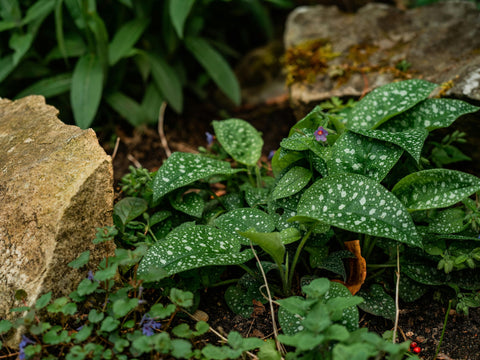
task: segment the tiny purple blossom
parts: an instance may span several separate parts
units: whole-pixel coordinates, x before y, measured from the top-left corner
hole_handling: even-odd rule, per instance
[[[25,351],[25,347],[29,346],[27,345],[31,345],[35,344],[35,342],[24,335],[22,335],[21,341],[19,345],[19,354],[18,358],[21,360],[25,360],[26,356]]]
[[[324,142],[327,140],[326,137],[328,135],[328,131],[321,126],[319,126],[317,130],[315,132],[315,138],[317,141],[321,141]]]
[[[142,326],[142,333],[147,336],[151,336],[154,334],[154,330],[157,330],[161,328],[161,323],[157,321],[156,321],[147,314],[145,314],[142,318],[141,323],[140,321],[140,326]]]
[[[268,159],[270,162],[273,158],[275,154],[275,150],[271,150],[268,155]]]
[[[94,275],[92,271],[90,269],[88,272],[87,279],[93,281],[94,281]]]
[[[205,132],[207,142],[208,146],[212,145],[213,142],[215,137],[214,136],[214,135],[209,132]]]

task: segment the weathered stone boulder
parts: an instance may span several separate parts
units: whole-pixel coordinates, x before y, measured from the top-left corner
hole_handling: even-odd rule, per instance
[[[344,13],[334,6],[319,6],[299,7],[288,16],[284,40],[287,51],[286,64],[289,75],[292,105],[298,108],[309,105],[298,112],[300,116],[310,109],[312,104],[336,96],[350,96],[357,97],[372,89],[390,82],[410,78],[420,78],[444,85],[442,92],[447,96],[480,102],[480,12],[473,3],[465,1],[453,1],[405,10],[385,4],[371,3],[363,7],[355,14]]]
[[[14,299],[15,292],[22,288],[27,294],[26,301],[28,305],[34,304],[37,298],[44,293],[52,291],[54,297],[68,295],[87,274],[88,267],[76,270],[66,266],[85,250],[90,250],[90,269],[107,255],[113,255],[114,244],[93,245],[96,228],[111,224],[111,214],[113,207],[113,173],[111,159],[100,146],[93,130],[82,130],[78,127],[65,125],[56,117],[58,110],[45,104],[45,99],[40,96],[30,96],[16,101],[0,99],[0,315],[0,319],[11,319],[13,315],[9,311],[12,307],[23,305]]]

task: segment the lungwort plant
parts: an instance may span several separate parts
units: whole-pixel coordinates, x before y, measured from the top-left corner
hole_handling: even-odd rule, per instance
[[[450,126],[460,115],[477,111],[477,107],[458,100],[428,98],[437,85],[423,80],[408,80],[387,85],[373,91],[353,106],[330,115],[318,107],[292,127],[288,137],[282,141],[272,160],[273,177],[268,175],[266,167],[259,163],[263,143],[260,134],[250,125],[239,118],[213,122],[217,142],[204,154],[174,153],[140,190],[134,190],[126,184],[125,190],[144,197],[127,197],[117,204],[114,215],[123,240],[129,243],[144,242],[152,245],[139,266],[138,275],[149,280],[157,280],[207,266],[241,265],[247,272],[239,282],[227,290],[227,300],[234,310],[245,315],[253,310],[252,297],[264,301],[258,290],[263,284],[259,269],[248,265],[254,256],[250,244],[261,254],[261,264],[269,274],[279,273],[279,281],[272,279],[271,285],[277,293],[287,295],[295,292],[294,280],[300,275],[297,268],[301,264],[303,275],[316,276],[327,273],[349,285],[349,276],[357,270],[344,266],[355,260],[345,244],[354,241],[361,251],[371,277],[386,275],[389,283],[393,274],[384,270],[395,267],[398,247],[402,261],[401,298],[413,300],[424,294],[424,285],[450,284],[457,289],[475,290],[480,288],[477,266],[479,261],[477,206],[470,196],[480,190],[480,179],[472,175],[451,169],[437,168],[429,161],[423,148],[430,131]],[[394,304],[382,287],[374,287],[369,290],[363,289],[361,294],[367,301],[360,305],[364,310],[393,318]]]

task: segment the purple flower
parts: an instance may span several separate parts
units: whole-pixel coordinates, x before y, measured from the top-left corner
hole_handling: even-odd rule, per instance
[[[209,132],[205,132],[207,142],[208,146],[212,145],[213,142],[215,137]]]
[[[142,326],[142,333],[147,336],[151,336],[154,334],[154,330],[157,330],[161,328],[161,323],[156,321],[147,314],[145,314],[142,318],[141,323],[140,321],[140,326]]]
[[[35,344],[35,342],[24,335],[22,335],[21,341],[19,345],[19,354],[18,358],[21,360],[25,360],[26,356],[25,351],[25,347],[31,344],[31,345]]]
[[[328,131],[321,126],[319,126],[317,130],[315,132],[315,138],[317,141],[321,141],[324,142],[327,140],[326,137],[328,135]]]
[[[273,159],[271,158],[273,158],[275,154],[275,150],[271,150],[268,155],[268,159],[269,161]]]
[[[90,269],[88,272],[87,279],[93,281],[94,281],[94,275],[92,271]]]

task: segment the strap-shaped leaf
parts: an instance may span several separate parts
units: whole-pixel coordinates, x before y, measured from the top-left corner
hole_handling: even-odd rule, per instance
[[[89,127],[93,121],[101,99],[103,87],[103,79],[104,75],[99,57],[94,54],[87,54],[79,59],[73,72],[71,93],[70,99],[75,120],[75,122],[80,128],[85,129]]]
[[[185,45],[189,51],[193,54],[196,59],[202,66],[220,89],[237,105],[239,105],[241,101],[241,97],[240,86],[236,77],[225,58],[210,45],[205,39],[198,37],[187,37],[185,40]]]
[[[335,143],[332,147],[331,157],[327,162],[328,174],[343,173],[355,173],[365,175],[379,182],[384,178],[397,162],[403,152],[400,148],[392,144],[348,131],[347,130]]]
[[[263,140],[259,132],[250,124],[246,121],[241,119],[227,119],[229,120],[217,121],[213,121],[212,123],[217,139],[226,151],[233,159],[242,164],[254,167],[260,158],[263,145]]]
[[[435,99],[427,99],[421,102],[412,108],[396,116],[381,126],[382,130],[393,132],[400,132],[408,129],[419,128],[424,128],[430,131],[436,129],[450,126],[457,118],[465,114],[474,112],[479,110],[480,108],[463,101],[454,99]]]
[[[63,73],[55,76],[43,79],[31,85],[16,95],[15,98],[20,98],[24,97],[28,95],[42,95],[47,98],[53,97],[69,91],[71,86],[72,80],[72,73]]]
[[[137,127],[148,122],[148,116],[144,108],[137,102],[132,98],[128,96],[121,92],[118,91],[110,94],[105,98],[107,102],[119,115],[123,117],[133,126]]]
[[[412,107],[427,98],[437,85],[427,81],[416,79],[387,84],[372,91],[356,104],[352,110],[348,115],[347,127],[353,130],[364,129],[374,129],[394,116]]]
[[[298,216],[309,217],[340,228],[354,232],[389,238],[414,246],[422,247],[422,243],[411,218],[405,207],[396,197],[375,181],[367,177],[357,174],[335,174],[319,180],[306,190],[301,199],[298,206]]]
[[[311,170],[302,167],[296,166],[292,168],[282,177],[280,179],[274,188],[270,196],[272,200],[274,200],[286,197],[293,195],[297,193],[305,187],[309,182],[312,176]]]
[[[168,276],[187,270],[201,267],[209,265],[230,265],[241,264],[249,260],[254,256],[250,249],[240,252],[241,245],[237,238],[225,231],[210,226],[202,225],[195,226],[182,227],[173,231],[162,241],[155,243],[147,252],[140,264],[138,270],[138,276],[147,275],[148,277],[149,272],[156,272],[161,273],[160,278]]]
[[[397,183],[392,190],[393,194],[400,199],[403,204],[410,210],[422,210],[447,207],[453,205],[476,192],[480,190],[480,179],[475,176],[455,170],[443,169],[432,169],[417,172],[406,176]]]
[[[402,132],[394,133],[385,131],[375,130],[364,130],[354,131],[362,135],[381,140],[386,141],[397,145],[406,151],[418,162],[420,158],[421,153],[425,140],[428,135],[428,131],[423,128],[419,128],[413,129],[406,130]]]
[[[183,38],[183,34],[185,22],[196,0],[185,0],[181,1],[175,0],[169,0],[168,4],[169,8],[169,13],[172,24],[179,38]]]
[[[40,21],[50,14],[53,10],[55,5],[56,0],[38,0],[27,10],[26,14],[21,23],[22,26],[35,21]]]
[[[153,191],[154,201],[156,201],[168,193],[174,190],[202,179],[210,177],[214,175],[230,175],[242,170],[236,170],[231,168],[229,163],[227,162],[205,157],[201,155],[188,153],[175,152],[167,160],[156,173],[153,183]]]
[[[144,18],[138,18],[123,24],[120,28],[115,34],[108,48],[109,54],[109,65],[112,66],[116,64],[119,60],[129,55],[134,46],[137,42],[145,30],[149,23],[149,20]]]
[[[182,86],[179,77],[174,69],[161,57],[147,54],[148,59],[151,66],[152,75],[154,80],[162,94],[175,111],[179,113],[183,110],[183,99]]]

